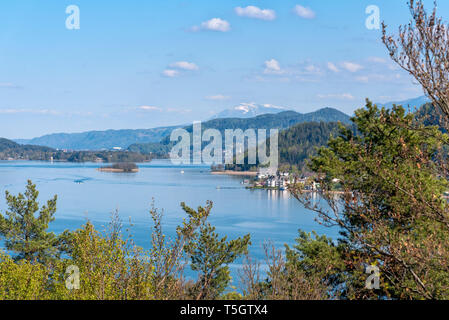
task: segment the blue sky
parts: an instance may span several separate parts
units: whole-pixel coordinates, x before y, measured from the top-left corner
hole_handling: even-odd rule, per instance
[[[221,110],[245,103],[269,104],[306,112],[329,106],[337,108],[349,114],[363,105],[365,97],[380,102],[402,100],[422,95],[421,89],[390,61],[380,40],[380,30],[368,30],[365,25],[367,5],[378,5],[382,19],[396,32],[397,26],[408,22],[409,16],[405,0],[354,0],[210,1],[164,1],[132,0],[123,1],[81,0],[59,1],[3,0],[0,5],[0,137],[15,138],[29,138],[49,133],[128,128],[146,128],[205,120]],[[66,29],[66,8],[76,4],[80,10],[80,30]],[[449,17],[449,3],[440,0],[439,14],[445,18]]]

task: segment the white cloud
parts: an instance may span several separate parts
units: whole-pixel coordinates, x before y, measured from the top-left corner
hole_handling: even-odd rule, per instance
[[[179,61],[173,63],[169,65],[169,67],[162,72],[162,75],[166,77],[172,78],[180,76],[182,73],[182,71],[191,71],[198,70],[199,68],[196,64],[191,62],[185,61]]]
[[[390,83],[399,83],[402,79],[401,75],[397,73],[386,72],[380,73],[380,69],[378,73],[372,73],[358,76],[354,79],[358,82],[365,83],[373,82]]]
[[[293,65],[281,66],[280,62],[273,58],[272,59],[264,61],[264,65],[265,67],[263,71],[264,76],[261,74],[257,74],[253,79],[260,82],[273,81],[289,82],[293,81],[298,82],[317,82],[320,77],[324,75],[324,68],[320,64],[314,63],[308,60]]]
[[[265,64],[266,68],[275,71],[279,71],[281,70],[280,65],[278,61],[274,59],[270,59],[272,60],[265,61]]]
[[[173,63],[168,67],[192,71],[194,70],[198,70],[199,68],[195,63],[184,61],[180,61],[178,62]]]
[[[219,18],[213,18],[209,20],[202,23],[200,27],[196,26],[192,28],[192,31],[209,30],[211,31],[226,32],[230,30],[230,23],[225,20],[223,20]]]
[[[0,114],[16,114],[27,113],[32,114],[51,115],[58,115],[61,113],[59,112],[54,110],[44,109],[14,109],[10,108],[8,109],[0,109]]]
[[[328,62],[327,66],[329,70],[334,71],[332,72],[338,73],[340,71],[334,63],[330,62]]]
[[[342,99],[353,100],[354,98],[354,96],[353,95],[348,93],[343,93],[345,94],[341,94],[340,96]]]
[[[206,99],[211,100],[226,100],[231,99],[229,98],[231,97],[220,94],[216,94],[218,95],[207,96]]]
[[[388,61],[384,59],[379,57],[372,57],[368,58],[369,63],[370,62],[377,63],[385,63]]]
[[[343,62],[341,65],[344,69],[350,72],[356,72],[364,68],[360,65],[355,63],[349,62]]]
[[[155,106],[145,105],[141,105],[143,106],[135,107],[130,107],[125,109],[128,111],[135,111],[135,110],[147,112],[152,112],[171,113],[178,113],[182,114],[189,113],[193,110],[189,109],[175,108],[164,108]]]
[[[21,87],[12,83],[8,82],[0,82],[0,88],[15,89],[20,89]]]
[[[305,66],[305,71],[310,74],[317,74],[321,73],[321,72],[320,68],[312,64]]]
[[[144,111],[162,111],[162,109],[154,106],[141,106],[137,108]]]
[[[361,77],[357,77],[356,79],[358,82],[367,83],[369,82],[369,77],[367,76],[359,76]]]
[[[271,104],[263,104],[264,107],[268,108],[272,108],[282,110],[287,110],[287,108],[285,107],[275,105]]]
[[[283,72],[278,61],[274,59],[264,61],[265,67],[264,73],[267,74],[282,74]]]
[[[400,68],[398,65],[394,64],[389,64],[388,67],[389,70],[394,71],[399,70]]]
[[[48,109],[17,109],[9,108],[7,109],[0,109],[0,114],[7,114],[11,115],[16,114],[27,114],[40,115],[61,116],[90,116],[94,114],[91,112],[70,112]]]
[[[349,100],[353,100],[354,98],[354,96],[352,94],[348,93],[344,93],[340,94],[329,94],[325,95],[321,94],[318,94],[317,97],[321,99],[334,99]]]
[[[172,77],[177,77],[179,75],[179,71],[172,69],[167,69],[163,71],[162,74],[167,77],[174,78]]]
[[[300,5],[296,5],[294,9],[294,12],[300,17],[306,19],[312,19],[316,17],[316,16],[315,12],[311,9]]]
[[[247,6],[246,8],[238,7],[235,8],[235,11],[238,16],[246,17],[265,20],[274,20],[276,17],[275,11],[270,9],[261,9],[255,6]]]

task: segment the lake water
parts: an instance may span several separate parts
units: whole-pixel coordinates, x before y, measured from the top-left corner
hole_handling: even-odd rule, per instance
[[[4,212],[6,206],[4,196],[5,189],[14,194],[24,191],[27,179],[31,179],[38,187],[41,205],[55,194],[58,194],[58,208],[55,221],[51,225],[51,230],[57,232],[67,229],[73,230],[81,226],[89,219],[101,230],[110,221],[111,213],[116,209],[125,224],[131,219],[133,225],[131,229],[135,243],[149,249],[150,242],[151,218],[148,212],[153,198],[156,207],[164,210],[164,227],[167,234],[173,235],[177,225],[181,223],[185,215],[179,204],[184,201],[190,207],[204,206],[207,200],[212,200],[214,204],[209,221],[216,226],[218,234],[234,238],[250,233],[252,241],[250,252],[252,256],[259,259],[263,258],[263,241],[272,241],[277,247],[282,248],[284,244],[293,244],[300,228],[306,231],[314,231],[336,238],[337,230],[323,227],[314,221],[315,216],[313,212],[307,210],[286,191],[248,190],[243,187],[241,177],[217,175],[212,175],[208,166],[173,166],[169,160],[155,160],[150,163],[139,164],[140,169],[139,173],[112,173],[100,172],[95,169],[101,165],[93,163],[58,163],[23,161],[0,161],[0,211]],[[240,261],[230,267],[235,280],[237,277],[236,271],[240,266]]]

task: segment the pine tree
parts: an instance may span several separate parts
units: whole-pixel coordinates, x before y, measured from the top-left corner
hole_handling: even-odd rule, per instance
[[[250,242],[250,235],[248,234],[242,238],[238,238],[234,240],[227,241],[227,237],[220,238],[211,224],[204,222],[200,228],[194,240],[186,246],[185,251],[191,259],[191,269],[200,273],[198,282],[194,286],[192,294],[197,299],[216,299],[222,294],[229,284],[231,279],[228,265],[233,262],[240,256],[247,253]],[[183,209],[188,213],[194,210],[182,204]],[[204,210],[200,207],[198,211]]]
[[[361,299],[366,298],[431,299],[447,299],[449,290],[449,244],[449,208],[447,200],[443,196],[449,186],[446,175],[440,170],[447,157],[445,151],[449,143],[449,137],[433,126],[424,126],[415,120],[415,114],[407,114],[402,106],[394,106],[391,110],[381,109],[367,100],[366,108],[357,110],[352,120],[357,126],[357,134],[342,126],[339,137],[331,139],[327,147],[320,149],[317,156],[312,158],[310,165],[321,187],[320,194],[327,203],[327,208],[317,203],[298,186],[292,188],[293,194],[308,208],[316,212],[320,223],[327,226],[338,226],[340,230],[340,243],[344,249],[343,257],[347,268],[343,275],[351,275],[351,280],[345,280],[347,298]],[[382,276],[379,291],[366,288],[366,270],[367,265],[377,265]],[[333,193],[334,178],[340,180],[341,193]],[[325,253],[326,260],[332,258]]]
[[[39,262],[45,262],[57,256],[61,252],[58,248],[61,243],[62,237],[58,237],[53,233],[47,231],[50,222],[54,220],[54,215],[56,211],[57,197],[56,195],[43,206],[39,209],[39,204],[37,200],[39,193],[32,181],[28,180],[25,193],[20,193],[15,196],[6,191],[6,200],[8,208],[4,214],[0,212],[0,235],[5,241],[5,248],[17,254],[13,257],[16,261],[23,260],[34,263]],[[62,235],[66,236],[67,232]]]

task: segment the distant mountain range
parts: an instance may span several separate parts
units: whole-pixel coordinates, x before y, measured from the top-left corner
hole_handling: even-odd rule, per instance
[[[79,133],[58,133],[46,135],[40,137],[27,140],[25,139],[18,139],[13,141],[22,144],[39,145],[51,147],[57,149],[82,150],[98,150],[118,148],[126,149],[130,145],[134,143],[143,143],[158,142],[163,138],[171,133],[171,131],[179,127],[180,126],[174,126],[172,127],[164,127],[149,129],[138,129],[134,130],[130,129],[118,130],[94,131]]]
[[[262,105],[253,103],[241,103],[241,104],[232,108],[223,111],[213,116],[211,119],[226,118],[250,118],[258,116],[264,114],[273,114],[278,113],[289,110],[289,109],[282,107],[266,104]]]
[[[377,103],[375,104],[379,107],[384,107],[388,109],[390,109],[395,105],[401,105],[407,110],[410,108],[412,112],[419,108],[430,101],[426,96],[421,96],[416,98],[400,101],[391,102],[383,103]]]
[[[350,116],[338,110],[331,108],[326,108],[313,112],[304,114],[293,111],[285,111],[274,114],[265,114],[250,118],[223,118],[210,120],[202,123],[202,129],[214,129],[219,130],[223,136],[225,129],[240,129],[244,130],[249,129],[286,129],[299,123],[314,122],[318,123],[323,122],[335,122],[350,123]],[[170,146],[170,139],[168,135],[159,143],[139,143],[130,145],[129,150],[134,152],[149,153],[155,153],[168,150]],[[192,132],[193,128],[191,125],[184,128],[189,132]]]
[[[261,128],[270,129],[284,129],[292,126],[298,123],[311,122],[341,122],[346,123],[350,122],[350,116],[336,109],[330,108],[324,108],[313,112],[307,113],[299,113],[295,111],[283,111],[276,113],[270,113],[248,118],[241,118],[237,117],[231,118],[220,118],[207,121],[201,124],[203,128],[213,128],[223,132],[226,129],[240,129],[245,130],[249,128],[257,129]],[[192,126],[186,127],[187,131],[191,131]]]
[[[88,151],[99,150],[126,149],[137,151],[154,152],[148,150],[154,150],[158,153],[162,152],[166,147],[161,146],[160,142],[166,140],[173,129],[184,127],[188,129],[192,126],[179,125],[177,126],[163,127],[148,129],[132,129],[97,131],[91,131],[79,133],[60,133],[50,134],[31,139],[16,139],[15,142],[25,145],[47,146],[55,149],[84,150]],[[214,128],[219,130],[240,128],[244,130],[251,128],[272,128],[285,129],[299,123],[312,122],[339,122],[347,123],[351,120],[349,116],[333,108],[324,108],[317,111],[303,114],[294,111],[290,111],[286,108],[267,104],[243,103],[235,107],[223,111],[215,115],[211,120],[203,122],[203,128]],[[392,108],[393,104],[402,105],[406,108],[418,108],[429,101],[424,95],[417,98],[401,101],[382,103],[376,103],[380,107]]]
[[[114,148],[119,148],[126,149],[131,146],[130,150],[135,151],[145,150],[145,153],[154,152],[160,153],[164,148],[158,144],[163,140],[167,140],[173,129],[186,126],[181,126],[164,127],[149,129],[92,131],[80,133],[57,133],[31,139],[18,139],[13,141],[22,144],[46,146],[56,149],[81,150],[110,150]],[[246,115],[264,111],[272,111],[265,114],[254,117],[244,117],[240,116],[229,118],[218,118],[203,122],[203,128],[214,128],[219,130],[240,128],[244,130],[251,128],[277,128],[282,129],[287,128],[297,123],[314,121],[319,122],[330,122],[334,121],[349,122],[349,116],[335,109],[330,108],[326,108],[313,112],[304,114],[293,111],[285,111],[279,107],[257,106],[257,108],[248,107],[248,112],[241,111]]]

